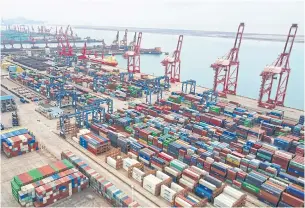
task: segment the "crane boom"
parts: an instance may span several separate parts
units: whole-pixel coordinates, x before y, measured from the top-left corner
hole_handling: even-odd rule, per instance
[[[298,28],[298,24],[292,24],[289,30],[283,51],[275,61],[270,66],[266,66],[261,74],[262,78],[262,82],[260,90],[258,102],[258,106],[261,107],[271,109],[275,108],[277,106],[284,106],[284,102],[285,100],[288,83],[291,70],[289,64],[289,60]],[[277,87],[276,94],[274,99],[271,98],[271,94],[273,86],[273,81],[277,75],[279,79]],[[267,96],[267,100],[263,101],[265,95]]]
[[[135,73],[140,73],[140,50],[142,38],[142,32],[139,32],[138,35],[136,45],[134,45],[133,49],[129,50],[131,51],[126,51],[124,55],[124,58],[127,58],[127,68],[128,72]]]
[[[176,82],[180,82],[181,61],[180,57],[182,48],[183,39],[183,35],[180,35],[178,39],[178,41],[176,49],[171,57],[166,57],[161,63],[164,67],[165,65],[165,76],[168,76],[170,80],[170,82],[174,83]]]
[[[228,96],[227,95],[227,94],[231,94],[236,95],[237,84],[239,71],[239,62],[238,57],[243,34],[245,25],[244,23],[240,23],[238,27],[238,30],[235,39],[233,47],[229,52],[228,54],[223,57],[216,60],[216,62],[211,65],[215,73],[214,76],[213,90],[218,92],[219,96],[224,97]]]

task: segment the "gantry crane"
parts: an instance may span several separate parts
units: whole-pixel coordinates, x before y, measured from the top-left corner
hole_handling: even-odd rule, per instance
[[[196,89],[196,80],[194,80],[190,79],[190,80],[183,81],[182,84],[182,90],[181,90],[182,92],[187,94],[191,94],[195,95]],[[189,92],[188,90],[188,86],[190,85]]]
[[[178,39],[178,41],[176,49],[171,57],[167,56],[161,63],[164,67],[165,65],[165,76],[168,76],[170,80],[171,83],[180,82],[181,61],[181,59],[180,58],[183,40],[183,35],[180,35]]]
[[[123,38],[120,42],[120,49],[128,50],[126,49],[128,49],[127,42],[127,37],[128,31],[126,28],[125,33]]]
[[[112,42],[111,46],[111,50],[115,50],[119,49],[119,31],[117,31],[116,39]]]
[[[71,27],[70,25],[70,34],[73,41],[73,47],[76,47],[75,43],[75,39],[72,28]]]
[[[211,68],[215,71],[213,89],[214,91],[218,91],[219,96],[224,97],[226,97],[227,94],[231,94],[236,95],[237,84],[239,71],[239,61],[238,56],[244,30],[245,25],[244,23],[240,23],[238,27],[238,29],[235,40],[233,48],[230,50],[228,54],[223,57],[216,60],[216,62],[211,65]]]
[[[128,47],[129,49],[130,51],[132,47],[133,48],[136,43],[136,37],[137,39],[136,33],[135,31],[133,41],[130,42]]]
[[[124,57],[125,58],[127,58],[127,68],[128,72],[136,73],[140,73],[140,49],[142,38],[142,32],[139,32],[137,39],[136,45],[133,46],[130,51],[125,52]]]
[[[283,52],[279,56],[272,65],[266,66],[260,76],[262,76],[262,81],[259,96],[258,102],[258,106],[261,107],[271,109],[275,108],[277,106],[284,106],[284,102],[285,100],[288,83],[290,72],[291,70],[289,64],[289,60],[293,45],[295,37],[297,32],[298,26],[297,24],[292,24],[289,31],[284,48]],[[278,85],[276,91],[275,98],[271,99],[272,88],[273,86],[273,81],[278,75],[279,77]],[[267,95],[267,100],[263,101],[265,95]]]

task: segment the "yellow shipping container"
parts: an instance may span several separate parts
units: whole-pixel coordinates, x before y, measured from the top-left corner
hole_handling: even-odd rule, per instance
[[[22,73],[24,70],[19,66],[17,66],[17,68],[16,72],[18,73]]]
[[[7,62],[3,62],[1,65],[1,69],[3,69],[7,70],[8,68],[11,64],[12,63]]]

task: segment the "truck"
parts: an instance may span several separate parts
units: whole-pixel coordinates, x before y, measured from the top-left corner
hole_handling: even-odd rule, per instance
[[[29,102],[28,101],[24,99],[26,98],[22,97],[20,98],[20,102],[25,103]]]

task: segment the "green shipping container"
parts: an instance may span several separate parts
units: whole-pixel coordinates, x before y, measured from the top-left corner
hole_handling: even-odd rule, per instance
[[[28,174],[32,177],[33,181],[37,181],[42,179],[43,177],[43,176],[40,171],[36,169],[33,169],[29,171]]]
[[[257,187],[246,182],[242,182],[242,187],[244,187],[244,188],[253,192],[257,194],[260,192],[260,189]]]

